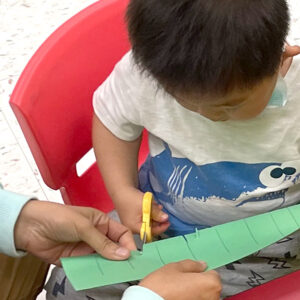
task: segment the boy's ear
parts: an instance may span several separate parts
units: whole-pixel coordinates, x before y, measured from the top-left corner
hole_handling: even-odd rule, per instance
[[[300,46],[291,46],[288,44],[286,44],[284,53],[282,54],[285,56],[289,57],[293,57],[299,54],[300,54]]]
[[[287,73],[288,72],[293,60],[293,57],[299,55],[300,53],[300,47],[298,46],[290,46],[289,44],[285,44],[285,49],[282,56],[282,61],[280,70],[280,74],[284,77]]]

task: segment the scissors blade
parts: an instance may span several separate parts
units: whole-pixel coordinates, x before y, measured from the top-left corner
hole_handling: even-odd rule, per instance
[[[146,242],[147,236],[145,231],[144,233],[143,240],[142,241],[142,245],[140,250],[140,254],[144,253],[143,252],[144,245]]]

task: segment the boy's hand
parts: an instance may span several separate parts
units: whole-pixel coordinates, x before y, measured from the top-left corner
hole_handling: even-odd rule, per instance
[[[210,271],[204,272],[206,267],[205,262],[198,262],[190,260],[185,260],[176,263],[172,263],[165,266],[150,274],[141,281],[139,285],[147,288],[157,293],[166,300],[180,300],[184,299],[195,300],[220,300],[221,284],[218,273],[214,271]]]
[[[286,44],[284,54],[283,52],[282,62],[280,70],[280,74],[284,77],[288,72],[293,61],[293,57],[299,55],[300,53],[300,47],[298,46],[291,46],[288,44]]]
[[[142,205],[144,193],[135,188],[129,188],[125,191],[120,191],[119,196],[119,201],[116,201],[116,208],[120,217],[122,223],[127,227],[134,233],[139,234],[142,224]],[[170,225],[168,221],[168,215],[162,211],[162,206],[156,203],[152,203],[152,233],[154,236],[165,232]]]

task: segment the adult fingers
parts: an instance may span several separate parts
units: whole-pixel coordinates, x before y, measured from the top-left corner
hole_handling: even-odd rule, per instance
[[[210,277],[214,279],[218,279],[218,280],[220,279],[220,275],[214,270],[209,270],[211,271],[207,271],[204,273],[202,274],[206,274],[204,275]]]
[[[181,261],[176,263],[174,263],[174,267],[179,271],[185,273],[199,273],[205,271],[205,270],[207,267],[206,263],[202,261],[186,260]]]
[[[136,250],[136,247],[132,233],[127,227],[114,220],[110,219],[109,222],[108,231],[107,236],[112,240],[116,242],[120,243],[121,246],[131,250]]]
[[[91,221],[101,233],[105,235],[114,242],[118,242],[122,246],[127,248],[131,250],[136,250],[136,246],[131,231],[127,227],[116,221],[112,219],[106,214],[97,209],[89,208],[84,208],[74,207],[74,209],[78,211],[82,215],[87,218],[93,220]]]
[[[84,219],[77,227],[77,230],[79,238],[90,246],[98,253],[104,257],[109,259],[116,260],[122,260],[127,259],[130,255],[130,250],[124,247],[120,246],[116,244],[105,235],[103,234],[96,228],[88,220]]]
[[[209,298],[207,297],[203,294],[203,299],[219,299],[219,295],[220,295],[222,289],[222,285],[221,280],[219,275],[216,271],[212,270],[210,271],[208,271],[200,274],[198,275],[202,277],[202,280],[201,281],[206,288],[206,292],[209,292]],[[211,294],[213,291],[213,295]]]

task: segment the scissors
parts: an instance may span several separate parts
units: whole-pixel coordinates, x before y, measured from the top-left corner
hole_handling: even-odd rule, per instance
[[[152,241],[152,233],[151,228],[152,222],[151,209],[152,211],[153,194],[150,192],[146,192],[143,197],[142,211],[143,213],[142,221],[142,225],[140,231],[140,237],[142,241],[142,246],[140,251],[142,254],[143,250],[144,244]]]

